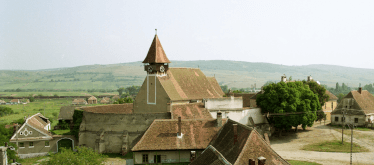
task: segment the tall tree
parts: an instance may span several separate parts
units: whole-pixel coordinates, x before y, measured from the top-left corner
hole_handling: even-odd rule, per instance
[[[116,90],[118,91],[120,96],[121,96],[124,91],[125,91],[125,88],[123,87],[120,88]]]
[[[264,92],[263,94],[259,94],[256,100],[257,104],[261,109],[262,113],[273,113],[278,114],[269,118],[269,122],[273,124],[276,128],[283,129],[289,129],[293,127],[298,127],[300,124],[304,130],[307,126],[311,127],[317,117],[315,112],[322,107],[321,106],[318,99],[318,95],[314,94],[307,85],[300,82],[290,82],[286,83],[280,82],[276,84],[270,84],[263,88]],[[288,113],[295,113],[299,111],[299,114],[285,114]]]

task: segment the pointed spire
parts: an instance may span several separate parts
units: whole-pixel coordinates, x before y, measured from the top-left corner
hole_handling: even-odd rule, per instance
[[[151,45],[147,55],[143,62],[141,63],[171,63],[167,57],[165,53],[157,35],[157,34],[156,34]],[[157,33],[157,29],[156,32]]]

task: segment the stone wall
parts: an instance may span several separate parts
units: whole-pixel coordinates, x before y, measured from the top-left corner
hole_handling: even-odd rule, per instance
[[[94,149],[99,152],[104,153],[125,153],[129,151],[140,139],[146,130],[155,119],[170,119],[171,117],[170,113],[152,113],[116,114],[110,114],[108,113],[104,114],[85,112],[83,114],[82,122],[80,126],[79,139],[79,145],[86,146]]]
[[[200,155],[203,150],[176,150],[172,151],[140,151],[134,152],[134,164],[145,164],[142,162],[143,156],[144,155],[148,155],[148,163],[154,163],[154,155],[161,155],[161,163],[171,163],[186,162],[190,162],[191,151],[196,151],[196,157]]]
[[[204,104],[206,109],[212,110],[219,109],[239,109],[243,108],[243,101],[242,97],[224,97],[222,98],[215,98],[205,99]]]
[[[345,115],[345,124],[352,123],[358,126],[364,126],[365,124],[365,115]],[[341,125],[343,123],[341,119],[342,119],[343,115],[341,114],[331,114],[331,123],[334,125]],[[358,118],[358,123],[355,123],[355,118]],[[338,121],[335,121],[335,117],[338,117]]]

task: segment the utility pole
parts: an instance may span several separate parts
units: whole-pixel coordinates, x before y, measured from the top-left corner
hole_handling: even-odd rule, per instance
[[[351,147],[350,160],[350,165],[352,165],[352,155],[353,141],[353,129],[354,125],[352,123],[351,128]]]
[[[344,144],[343,137],[345,135],[343,135],[345,123],[345,120],[346,108],[347,110],[346,105],[347,107],[346,101],[348,100],[342,100],[343,102],[343,113],[342,111],[343,115],[343,117],[342,121],[343,119],[342,123],[343,121],[342,126],[342,146]]]

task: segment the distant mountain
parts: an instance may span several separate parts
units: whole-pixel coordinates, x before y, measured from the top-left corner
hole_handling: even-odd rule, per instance
[[[294,80],[301,80],[305,79],[310,75],[321,83],[331,87],[335,87],[336,82],[348,84],[351,87],[358,87],[360,82],[363,86],[366,84],[373,83],[374,79],[370,76],[374,75],[374,69],[364,69],[330,65],[317,65],[295,66],[290,66],[266,63],[258,63],[235,61],[212,60],[208,61],[172,61],[170,67],[186,67],[199,68],[208,76],[215,76],[218,82],[222,85],[228,85],[229,87],[246,88],[256,83],[257,88],[261,86],[268,81],[280,81],[280,77],[284,74],[289,78],[291,75]],[[140,61],[138,62],[124,63],[104,65],[89,65],[66,68],[48,69],[28,71],[20,71],[0,70],[0,90],[21,88],[22,89],[116,89],[121,86],[142,85],[146,74],[143,65]]]

